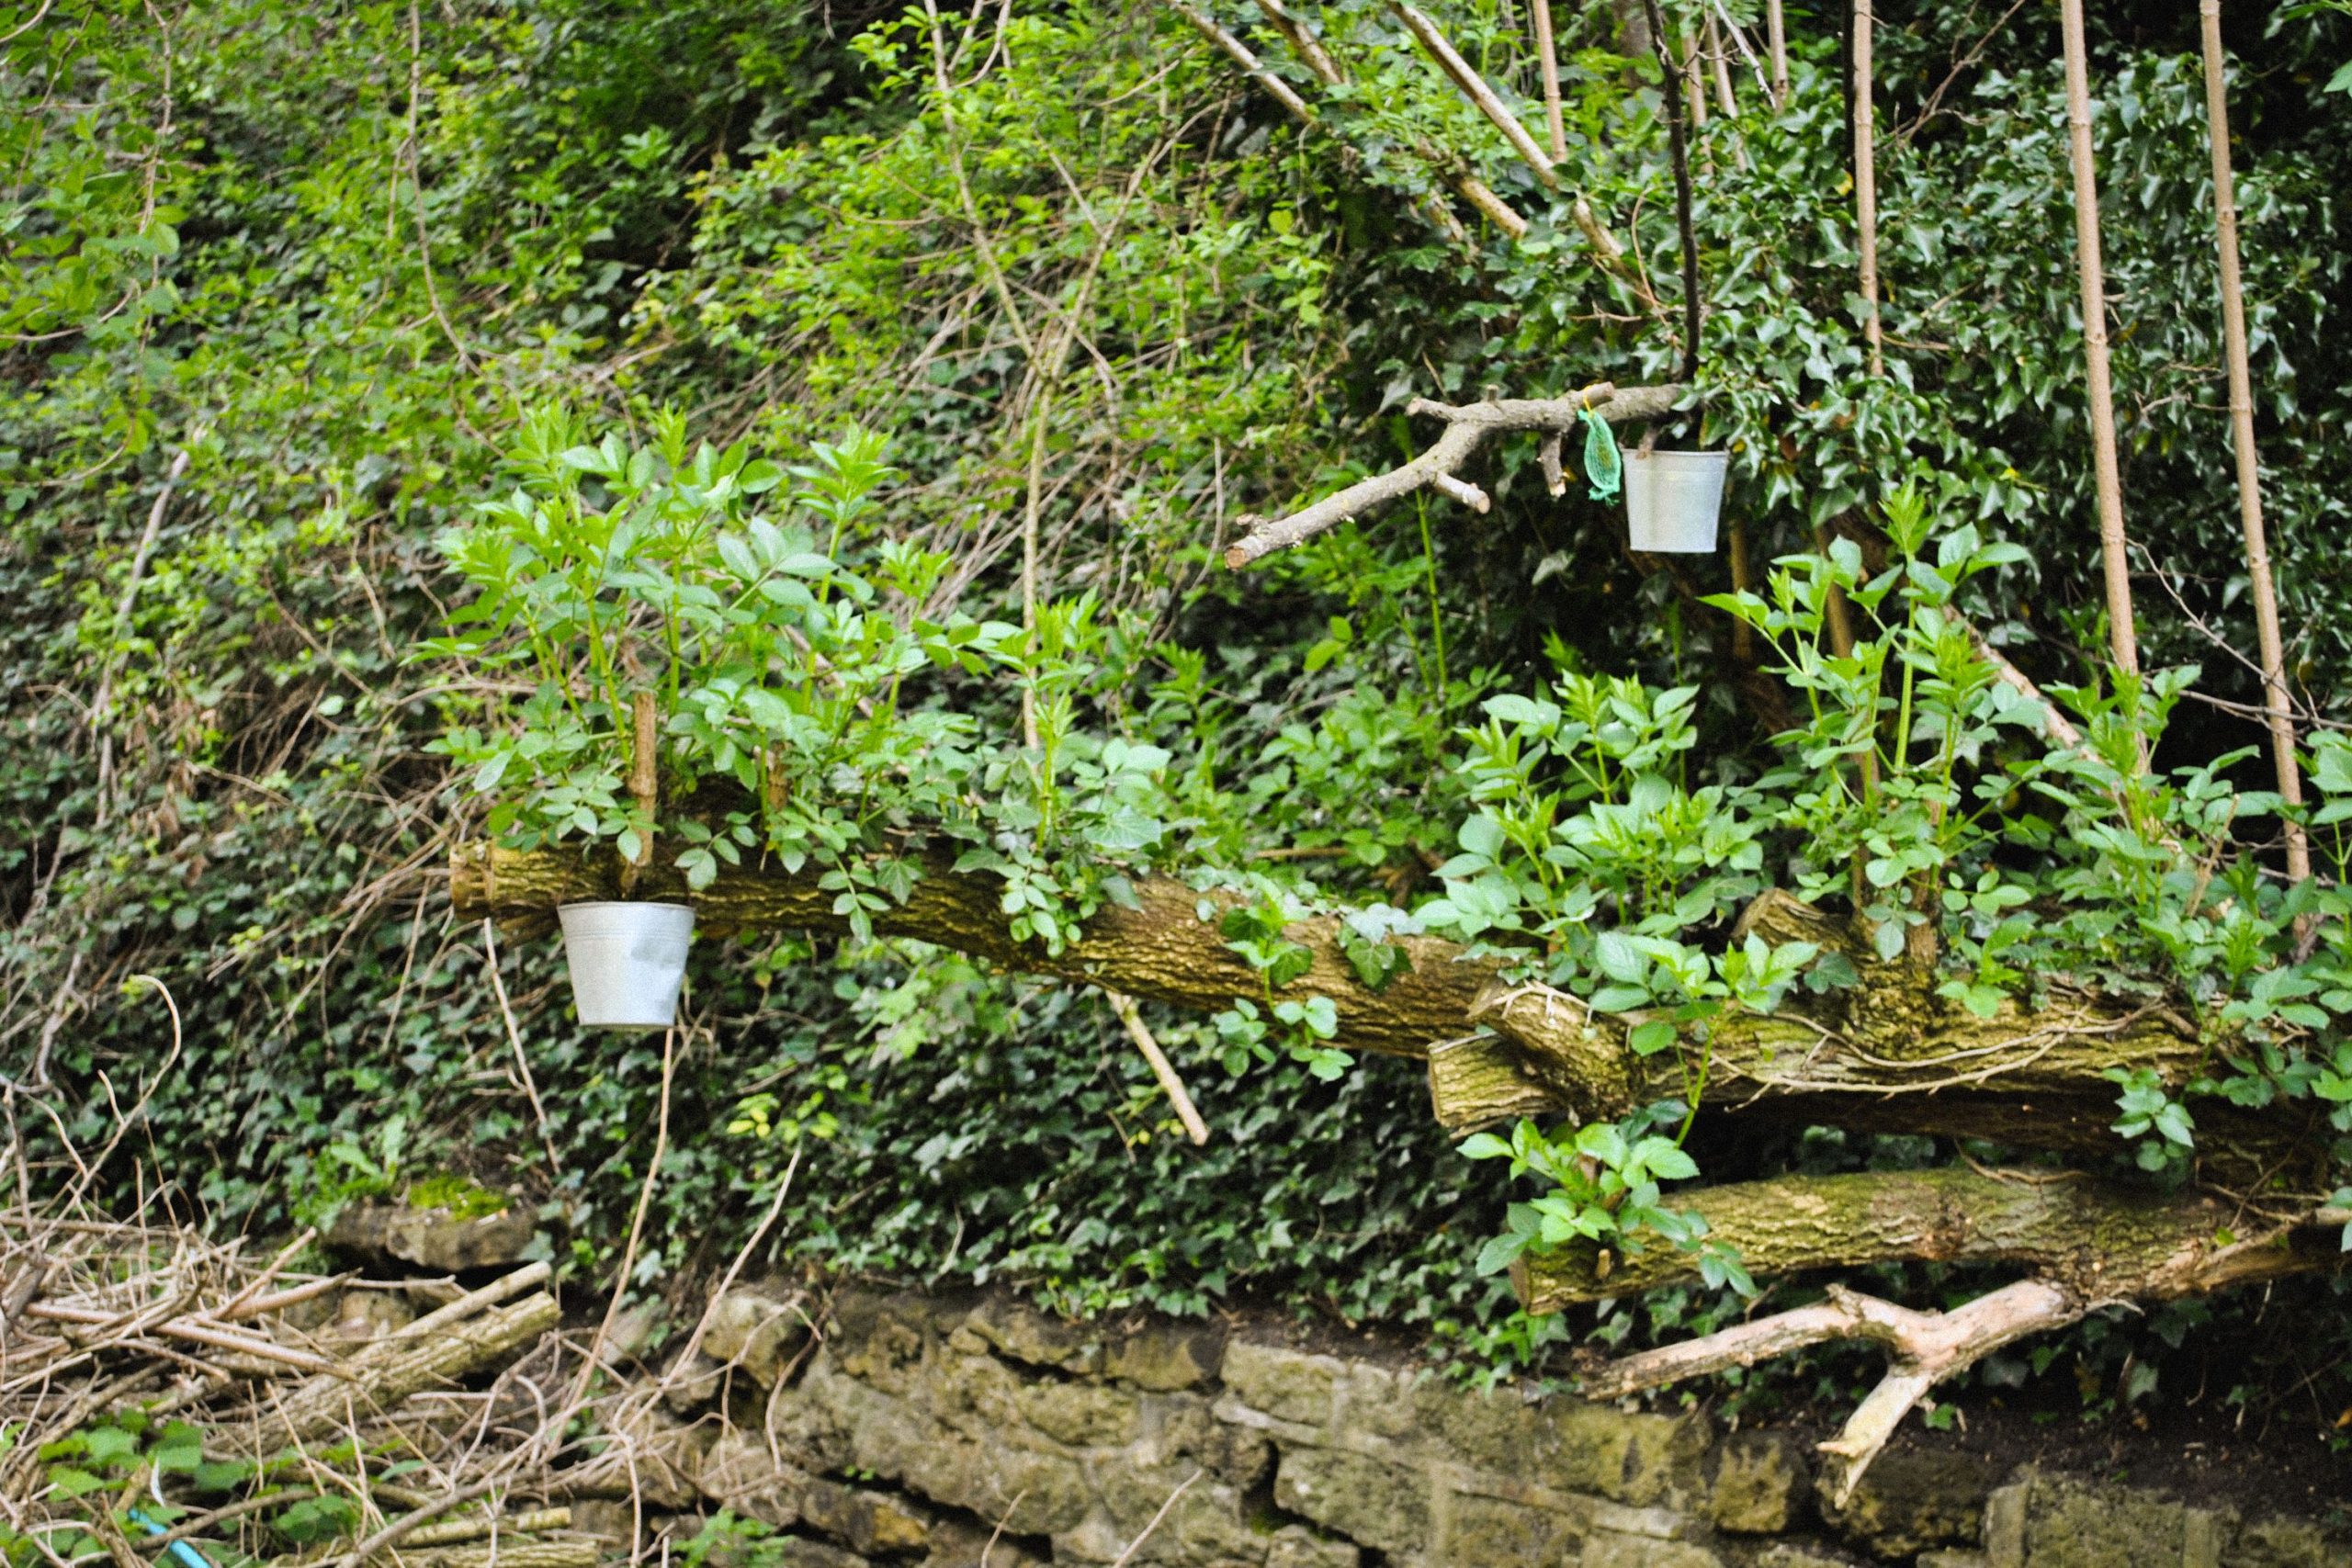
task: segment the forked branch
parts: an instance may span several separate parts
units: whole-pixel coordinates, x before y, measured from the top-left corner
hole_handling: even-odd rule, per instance
[[[1365,479],[1284,517],[1272,520],[1244,518],[1250,531],[1226,551],[1226,565],[1236,570],[1280,549],[1288,548],[1374,507],[1425,489],[1436,489],[1477,512],[1487,512],[1491,501],[1481,488],[1460,478],[1459,470],[1491,434],[1535,430],[1558,434],[1576,429],[1587,409],[1611,422],[1658,418],[1671,411],[1687,391],[1679,385],[1621,389],[1600,381],[1563,398],[1496,400],[1475,404],[1449,405],[1417,398],[1408,407],[1408,414],[1440,418],[1448,427],[1430,447],[1400,468]]]
[[[1826,1478],[1832,1504],[1841,1508],[1907,1412],[1937,1384],[1966,1370],[1990,1353],[2022,1337],[2066,1325],[2093,1306],[2075,1292],[2040,1279],[2017,1281],[1946,1313],[1923,1313],[1833,1285],[1823,1302],[1619,1360],[1584,1382],[1587,1395],[1608,1400],[1705,1373],[1725,1371],[1833,1340],[1865,1339],[1886,1345],[1892,1355],[1885,1376],[1852,1413],[1838,1436],[1818,1446],[1831,1459]]]

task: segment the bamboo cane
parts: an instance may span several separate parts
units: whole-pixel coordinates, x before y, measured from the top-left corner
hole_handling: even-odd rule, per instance
[[[1786,108],[1790,91],[1784,17],[1781,0],[1767,0],[1766,14],[1771,87],[1776,108]]]
[[[1883,374],[1883,349],[1880,306],[1874,155],[1873,73],[1871,45],[1873,20],[1871,0],[1855,0],[1852,25],[1853,103],[1852,107],[1853,151],[1859,249],[1859,287],[1864,308],[1864,332],[1868,351],[1870,374],[1874,378]]]
[[[2081,0],[2060,0],[2088,402],[2111,654],[2120,673],[2137,676],[2139,668],[2116,437],[2090,118],[2086,37]]]
[[[1549,0],[1531,0],[1538,58],[1544,99],[1550,153],[1555,163],[1564,162],[1567,157],[1555,40]]]
[[[2202,0],[2199,6],[2204,77],[2211,142],[2231,422],[2241,521],[2252,588],[2264,682],[2266,718],[2271,739],[2278,794],[2289,806],[2301,805],[2302,796],[2276,593],[2267,550],[2254,428],[2248,351],[2239,254],[2219,0]],[[2290,878],[2300,882],[2311,876],[2309,847],[2301,824],[2290,820],[2285,832]]]

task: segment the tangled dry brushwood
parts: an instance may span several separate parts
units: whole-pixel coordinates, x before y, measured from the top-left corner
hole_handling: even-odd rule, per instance
[[[139,1568],[184,1540],[205,1561],[333,1561],[341,1568],[380,1560],[434,1568],[477,1568],[494,1558],[515,1568],[588,1568],[599,1555],[596,1542],[569,1532],[569,1510],[550,1504],[552,1479],[602,1425],[596,1401],[570,1404],[559,1397],[585,1352],[563,1333],[546,1264],[531,1264],[469,1292],[448,1280],[385,1285],[290,1269],[315,1238],[308,1232],[266,1258],[181,1224],[32,1209],[24,1186],[0,1227],[0,1427],[13,1438],[0,1453],[0,1515],[7,1533],[54,1568],[98,1561]],[[322,1551],[284,1555],[285,1535],[270,1522],[319,1499],[311,1517],[340,1522],[343,1540]],[[405,1298],[443,1295],[439,1307],[403,1324]],[[197,1456],[216,1470],[206,1495],[191,1491]]]
[[[121,1109],[104,1145],[87,1155],[74,1148],[59,1107],[0,1078],[0,1169],[11,1196],[0,1204],[0,1562],[28,1568],[582,1568],[671,1553],[715,1495],[697,1457],[731,1430],[728,1382],[694,1370],[727,1291],[780,1217],[798,1160],[659,1378],[636,1359],[659,1308],[639,1303],[636,1330],[619,1333],[621,1291],[566,1317],[549,1264],[535,1261],[497,1274],[379,1279],[302,1268],[322,1256],[314,1229],[266,1248],[216,1237],[177,1210],[179,1189],[163,1170],[138,1171],[139,1211],[110,1218],[85,1198],[141,1121],[144,1095]],[[48,1122],[47,1158],[31,1157],[22,1131],[27,1115]],[[814,1348],[823,1309],[794,1308]],[[1131,1556],[1167,1517],[1167,1504],[1126,1549]],[[690,1423],[675,1413],[683,1392],[702,1413]],[[627,1289],[635,1243],[613,1269]]]
[[[10,1201],[0,1208],[0,1534],[12,1561],[142,1568],[167,1553],[185,1568],[236,1562],[405,1563],[411,1568],[592,1568],[599,1543],[574,1530],[565,1501],[586,1480],[612,1495],[630,1469],[633,1401],[605,1357],[604,1337],[565,1333],[547,1263],[532,1263],[466,1290],[453,1278],[379,1281],[303,1269],[317,1236],[308,1230],[272,1250],[213,1238],[177,1212],[175,1185],[161,1171],[140,1171],[141,1209],[128,1217],[104,1214],[88,1197],[141,1121],[144,1095],[119,1109],[104,1145],[77,1150],[57,1105],[6,1085]],[[26,1122],[48,1122],[47,1159],[28,1154]]]

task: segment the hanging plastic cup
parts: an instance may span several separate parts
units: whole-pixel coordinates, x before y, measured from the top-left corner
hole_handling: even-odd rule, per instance
[[[1727,452],[1641,451],[1637,449],[1623,452],[1623,488],[1626,494],[1631,547],[1635,550],[1657,553],[1712,553],[1716,547],[1719,516],[1729,457]]]
[[[694,926],[694,911],[689,906],[651,902],[603,901],[560,905],[559,914],[580,1023],[590,1028],[663,1029],[673,1026]]]

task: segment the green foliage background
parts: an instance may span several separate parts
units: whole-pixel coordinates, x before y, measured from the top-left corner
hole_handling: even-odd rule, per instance
[[[1279,867],[1330,892],[1408,892],[1453,847],[1464,801],[1442,759],[1485,694],[1526,687],[1554,639],[1588,668],[1697,686],[1709,750],[1736,756],[1771,727],[1743,694],[1716,560],[1645,572],[1606,506],[1544,498],[1530,444],[1491,458],[1492,516],[1408,504],[1238,579],[1215,567],[1237,520],[1395,464],[1418,446],[1404,401],[1665,378],[1679,349],[1372,3],[1323,7],[1353,80],[1303,132],[1169,11],[1145,5],[946,17],[944,92],[924,13],[887,6],[515,4],[85,6],[40,17],[21,0],[0,17],[0,1036],[21,1129],[51,1104],[75,1143],[101,1143],[128,1082],[156,1082],[141,1134],[186,1201],[231,1224],[281,1226],[337,1192],[446,1166],[524,1194],[584,1275],[611,1266],[650,1153],[661,1044],[572,1029],[550,945],[503,952],[449,918],[441,868],[480,808],[424,749],[453,698],[407,652],[438,629],[452,585],[431,544],[493,483],[499,450],[542,405],[642,426],[658,407],[781,457],[853,420],[888,433],[906,474],[881,529],[953,554],[964,609],[1011,605],[1029,442],[1026,337],[1073,321],[1080,335],[1046,433],[1046,570],[1201,660],[1142,660],[1129,701],[1193,739],[1200,784],[1253,803],[1196,834],[1194,859],[1242,872],[1271,849],[1342,851]],[[906,1280],[1008,1280],[1074,1309],[1206,1310],[1244,1296],[1433,1331],[1509,1368],[1555,1338],[1706,1320],[1728,1302],[1683,1296],[1531,1328],[1471,1266],[1503,1197],[1438,1135],[1413,1066],[1367,1058],[1333,1083],[1286,1059],[1228,1077],[1208,1024],[1158,1019],[1216,1135],[1186,1147],[1100,998],[978,973],[952,957],[790,940],[701,946],[640,1290],[727,1257],[800,1158],[770,1252]],[[1957,66],[1985,18],[1923,2],[1880,39],[1890,378],[1863,374],[1835,18],[1792,6],[1798,83],[1787,112],[1713,118],[1701,145],[1708,441],[1736,451],[1735,497],[1758,560],[1809,544],[1899,468],[1932,473],[1939,507],[2037,555],[1987,578],[1995,638],[2040,678],[2080,679],[2099,636],[2055,26],[2021,16]],[[2098,125],[2133,538],[2213,635],[2251,647],[2225,446],[2201,101],[2186,17],[2150,7],[2099,17]],[[2352,647],[2334,541],[2346,522],[2347,99],[2323,87],[2352,46],[2342,22],[2233,12],[2240,184],[2266,479],[2301,694],[2339,717]],[[1596,6],[1566,25],[1573,175],[1671,308],[1679,288],[1657,109]],[[1415,146],[1450,147],[1537,221],[1521,243],[1474,227],[1459,245],[1413,215],[1446,191]],[[2143,576],[2149,661],[2202,660],[2212,694],[2245,703],[2255,684]],[[1920,1157],[1925,1150],[1823,1135],[1709,1153],[1711,1175]],[[1514,8],[1466,0],[1441,18],[1491,79],[1532,93]],[[2222,708],[2177,721],[2174,761],[2218,754],[2247,738]],[[2074,1347],[2094,1369],[2161,1359],[2143,1335],[2094,1325]],[[177,1055],[160,1009],[116,992],[133,972],[164,979],[186,1019]],[[547,1120],[541,1130],[485,971],[497,963]],[[179,453],[190,459],[150,545],[148,516]]]

